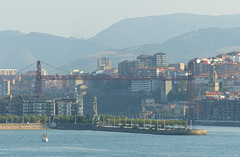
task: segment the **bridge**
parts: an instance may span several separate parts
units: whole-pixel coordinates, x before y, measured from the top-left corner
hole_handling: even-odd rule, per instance
[[[191,102],[192,104],[194,98],[193,98],[195,90],[194,87],[194,75],[193,62],[189,62],[189,65],[188,76],[177,77],[163,76],[165,75],[157,76],[119,76],[99,75],[89,75],[85,74],[75,75],[42,75],[41,61],[37,61],[36,76],[35,93],[38,94],[42,94],[42,80],[166,80],[179,81],[183,80],[188,81],[187,92],[187,96],[188,102]]]

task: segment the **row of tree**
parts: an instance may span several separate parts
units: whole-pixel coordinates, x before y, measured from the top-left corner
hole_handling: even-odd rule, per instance
[[[56,116],[58,115],[52,116],[48,116],[44,115],[40,116],[29,115],[23,116],[11,115],[7,115],[9,116],[0,116],[0,123],[53,123],[62,124],[89,123],[89,124],[93,122],[91,117],[90,115],[78,116],[67,115],[61,116]],[[110,126],[117,125],[125,126],[134,125],[139,125],[140,127],[146,125],[158,125],[163,127],[165,124],[165,126],[170,125],[172,126],[177,125],[185,125],[185,121],[173,120],[160,120],[144,119],[132,118],[130,119],[125,116],[118,117],[101,115],[98,122],[103,125],[112,125]]]
[[[162,129],[164,126],[177,126],[175,125],[181,126],[185,126],[185,121],[181,120],[162,120],[146,119],[132,118],[130,119],[125,116],[117,117],[111,116],[107,116],[101,115],[103,116],[100,116],[99,122],[101,125],[118,126],[137,126],[141,127],[148,126],[156,126],[160,127],[161,125]]]
[[[0,123],[62,123],[69,124],[77,122],[75,123],[91,123],[91,120],[90,115],[82,116],[72,116],[68,115],[60,116],[54,115],[56,116],[48,116],[44,115],[40,116],[31,115],[21,116],[13,115],[9,115],[7,116],[0,116]]]
[[[13,115],[9,115],[7,116],[0,116],[0,123],[25,123],[29,122],[30,123],[43,122],[47,122],[49,118],[47,118],[49,117],[44,115],[42,116],[37,116],[31,115],[21,116]]]

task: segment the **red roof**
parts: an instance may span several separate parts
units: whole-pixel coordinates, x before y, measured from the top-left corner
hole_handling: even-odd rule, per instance
[[[169,67],[148,67],[146,68],[133,68],[136,69],[167,69]]]
[[[206,91],[206,95],[222,95],[222,93],[218,91],[212,91],[214,92]]]
[[[210,64],[206,61],[204,61],[203,63],[204,65],[208,65]]]

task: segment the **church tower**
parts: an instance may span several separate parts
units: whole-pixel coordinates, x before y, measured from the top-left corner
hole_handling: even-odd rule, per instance
[[[209,76],[208,91],[212,92],[215,91],[219,91],[219,86],[217,73],[215,69],[215,67],[216,66],[212,65],[210,71]]]

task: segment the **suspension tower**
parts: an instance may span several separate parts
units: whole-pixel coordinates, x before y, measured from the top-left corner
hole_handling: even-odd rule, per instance
[[[36,77],[35,90],[35,94],[42,94],[42,72],[41,65],[40,61],[37,61]]]
[[[194,76],[194,60],[190,60],[192,61],[189,61],[188,66],[188,77],[187,92],[187,101],[190,105],[191,104],[194,102],[195,96],[195,91]]]
[[[194,74],[194,62],[195,64],[194,60],[190,60],[188,66],[188,76],[187,93],[187,109],[186,118],[188,119],[192,119],[190,120],[194,119],[194,109],[195,95],[195,91]]]

